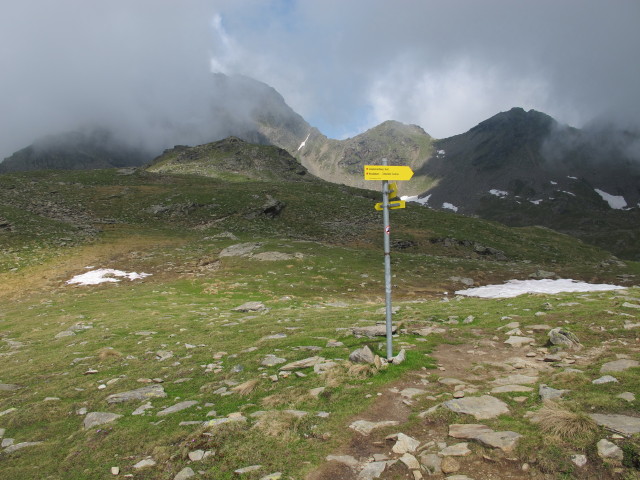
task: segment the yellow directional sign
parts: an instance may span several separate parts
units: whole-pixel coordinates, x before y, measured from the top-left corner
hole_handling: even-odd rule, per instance
[[[372,165],[364,165],[364,180],[395,180],[399,181],[410,180],[414,173],[409,166],[394,166]]]
[[[398,201],[391,201],[388,203],[389,207],[389,209],[398,209],[405,208],[406,206],[406,201],[400,200],[396,200]],[[383,210],[383,203],[381,202],[375,204],[374,208],[379,211]]]
[[[396,181],[388,184],[388,198],[389,200],[393,199],[397,197],[398,190]]]

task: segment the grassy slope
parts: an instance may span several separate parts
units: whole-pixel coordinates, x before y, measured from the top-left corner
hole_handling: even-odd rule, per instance
[[[251,479],[279,470],[298,479],[347,438],[346,421],[374,400],[366,397],[411,369],[434,366],[428,355],[436,345],[451,338],[434,337],[423,343],[406,334],[397,340],[412,347],[407,364],[361,380],[343,372],[326,379],[305,369],[306,377],[291,376],[274,383],[265,376],[277,373],[277,367],[260,367],[261,358],[272,353],[291,361],[315,355],[343,362],[354,348],[368,342],[379,353],[379,343],[351,337],[346,329],[355,324],[371,324],[382,319],[381,218],[373,209],[377,194],[323,183],[305,185],[241,181],[234,184],[213,179],[149,174],[122,175],[112,170],[100,171],[19,174],[0,177],[3,188],[13,185],[10,207],[3,201],[1,215],[15,225],[16,233],[2,233],[1,271],[0,346],[3,364],[0,382],[24,386],[16,392],[0,392],[0,411],[18,409],[0,417],[0,427],[17,442],[44,440],[41,446],[27,448],[1,459],[0,472],[7,478],[104,478],[114,464],[137,478],[171,478],[188,463],[186,452],[200,448],[216,450],[215,456],[191,467],[206,472],[201,478],[232,479],[234,469],[254,464],[264,465]],[[411,206],[405,210],[392,212],[393,239],[412,241],[416,245],[393,253],[394,298],[403,308],[395,319],[407,324],[471,314],[483,319],[475,328],[491,329],[515,309],[531,309],[544,301],[538,297],[526,297],[508,302],[471,300],[441,303],[441,293],[461,287],[448,277],[469,276],[482,283],[527,276],[541,268],[585,280],[613,280],[619,273],[640,274],[638,264],[599,266],[608,254],[543,228],[508,229],[500,225]],[[614,294],[602,294],[584,307],[563,310],[557,320],[569,322],[588,345],[602,340],[591,329],[616,319],[615,313],[624,310]],[[252,427],[256,422],[218,427],[210,437],[198,426],[179,426],[179,421],[204,420],[211,409],[219,418],[231,413],[293,408],[311,412],[305,419],[273,419],[263,431]],[[93,236],[60,220],[45,220],[18,207],[42,196],[91,218],[102,231]],[[141,403],[110,405],[104,399],[110,394],[141,387],[140,378],[160,378],[169,397],[154,400],[150,416],[129,415]],[[67,286],[63,282],[89,265],[152,273],[146,280],[80,287]],[[223,248],[242,242],[261,242],[258,252],[275,251],[299,255],[289,260],[262,263],[252,258],[217,258]],[[446,247],[430,240],[447,237],[481,243],[504,251],[509,260],[502,262],[478,255],[466,246]],[[118,422],[84,430],[78,408],[106,411],[124,415]],[[213,394],[225,381],[240,382],[258,378],[257,388],[248,396]],[[269,195],[287,204],[278,219],[250,218]],[[184,400],[198,400],[198,406],[166,417],[154,416],[159,409]],[[271,310],[264,314],[242,314],[231,309],[249,300],[264,302]],[[131,465],[151,454],[161,466],[137,473]],[[57,334],[79,323],[93,327],[56,340]],[[172,350],[174,357],[165,361],[155,360],[157,350]],[[328,387],[319,398],[309,397],[308,390],[320,386]],[[326,348],[327,339],[340,339],[345,347]],[[205,373],[205,365],[219,362],[220,372]],[[235,233],[237,240],[214,237],[225,230]],[[155,215],[148,208],[159,205],[171,208]],[[299,346],[321,346],[321,352],[301,350]],[[321,410],[332,413],[326,420],[313,416]],[[460,336],[471,335],[470,327],[460,325]],[[286,338],[264,339],[275,333],[286,333]],[[327,304],[340,301],[349,304],[347,308]],[[146,330],[156,332],[144,337],[135,333]],[[215,352],[227,352],[215,361]],[[90,367],[99,373],[84,375]]]

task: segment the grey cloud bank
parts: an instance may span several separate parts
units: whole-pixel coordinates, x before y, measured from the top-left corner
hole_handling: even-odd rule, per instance
[[[216,106],[235,106],[239,99],[217,88],[210,72],[241,73],[273,85],[293,108],[330,137],[351,136],[388,119],[418,124],[431,134],[440,138],[463,132],[492,115],[515,106],[543,111],[564,122],[579,126],[598,117],[640,125],[640,62],[636,62],[640,38],[640,3],[635,0],[600,1],[596,0],[542,0],[515,2],[508,0],[405,0],[397,3],[383,0],[278,0],[188,1],[148,0],[98,2],[94,0],[27,0],[2,4],[0,18],[0,159],[42,136],[97,124],[109,126],[134,145],[153,147],[213,140],[227,132],[228,120],[216,117]]]

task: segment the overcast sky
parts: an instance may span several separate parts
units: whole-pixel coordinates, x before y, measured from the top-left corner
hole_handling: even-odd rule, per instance
[[[0,159],[45,134],[66,131],[94,123],[117,124],[131,135],[159,134],[172,121],[184,128],[196,128],[210,93],[210,71],[245,74],[274,86],[292,108],[328,136],[339,138],[355,135],[389,118],[419,125],[434,137],[442,138],[463,132],[496,113],[516,106],[543,111],[563,122],[579,127],[597,117],[612,117],[640,125],[640,0],[142,0],[0,0]]]

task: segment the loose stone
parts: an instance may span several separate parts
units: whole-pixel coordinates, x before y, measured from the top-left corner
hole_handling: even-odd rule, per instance
[[[186,467],[180,471],[174,478],[174,480],[185,480],[194,476],[195,472],[189,467]]]
[[[494,418],[509,411],[507,404],[496,398],[488,395],[484,395],[479,397],[468,397],[460,399],[455,399],[444,402],[443,406],[454,412],[468,414],[473,416],[479,420]]]
[[[618,380],[614,377],[610,375],[606,375],[592,381],[592,384],[599,384],[614,383],[618,383]]]
[[[172,406],[166,408],[158,412],[156,416],[164,416],[178,412],[186,409],[198,404],[198,401],[185,401],[176,404]]]
[[[640,362],[634,360],[626,359],[619,360],[608,362],[602,365],[600,372],[601,373],[621,372],[633,367],[638,367],[640,364]]]
[[[133,464],[133,468],[138,469],[146,468],[151,467],[156,465],[156,463],[154,459],[150,458],[146,458],[138,462],[134,465]]]
[[[623,457],[623,452],[621,448],[609,441],[605,439],[601,439],[597,444],[597,448],[598,454],[602,459],[607,460],[615,460],[622,461]]]
[[[640,418],[625,415],[615,414],[591,414],[590,417],[599,425],[616,432],[629,436],[640,433]]]
[[[110,395],[106,399],[108,403],[120,403],[135,400],[146,400],[150,398],[164,398],[167,396],[162,385],[154,384],[130,391]]]
[[[393,426],[399,423],[396,421],[388,421],[372,422],[364,420],[356,420],[348,427],[354,430],[363,435],[369,435],[374,429],[383,428],[389,426]]]
[[[91,412],[86,415],[83,423],[85,429],[89,429],[96,426],[112,422],[123,416],[123,415],[116,414],[107,412]]]

